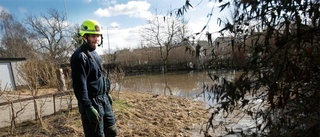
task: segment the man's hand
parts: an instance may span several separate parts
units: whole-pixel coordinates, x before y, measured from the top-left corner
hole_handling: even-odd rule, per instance
[[[92,106],[90,108],[86,109],[86,113],[88,117],[90,122],[97,123],[100,121],[100,116],[97,110]]]

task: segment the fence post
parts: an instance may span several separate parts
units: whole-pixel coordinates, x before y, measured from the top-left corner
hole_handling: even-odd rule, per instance
[[[36,100],[37,99],[33,98],[34,105],[35,115],[35,119],[37,122],[38,118],[38,112]]]
[[[11,121],[11,131],[13,131],[13,130],[16,126],[15,118],[15,114],[14,109],[13,102],[10,103],[11,107],[11,111],[12,115],[10,116],[12,116]]]
[[[56,113],[56,95],[53,95],[53,103],[54,109],[54,113]]]
[[[72,106],[73,108],[72,103],[72,94],[70,92],[68,96],[69,96],[69,110],[72,110]]]

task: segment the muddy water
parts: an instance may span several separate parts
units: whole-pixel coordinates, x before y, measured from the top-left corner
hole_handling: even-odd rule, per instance
[[[206,107],[215,105],[211,100],[206,99],[211,95],[205,92],[203,94],[203,85],[212,85],[213,81],[209,77],[207,72],[191,72],[187,73],[177,74],[155,75],[147,75],[131,76],[127,76],[124,78],[124,82],[119,85],[122,85],[117,87],[122,89],[120,90],[126,90],[140,92],[148,92],[153,94],[166,95],[173,95],[179,97],[188,98],[193,100],[197,100],[206,102]],[[231,119],[224,119],[222,115],[217,115],[216,119],[222,118],[220,120],[230,121],[234,120],[238,120],[238,123],[235,123],[225,126],[229,128],[240,129],[244,129],[242,130],[248,129],[248,132],[251,132],[252,128],[251,126],[254,125],[254,121],[252,121],[249,117],[245,117],[240,119],[234,117]],[[222,82],[222,78],[226,78],[228,80],[232,80],[241,74],[241,72],[231,71],[212,71],[209,73],[213,73],[220,78],[218,81],[220,84]],[[225,134],[224,129],[216,133],[221,135]],[[201,136],[197,130],[192,136]],[[239,136],[236,134],[230,134],[229,137],[234,137]],[[220,122],[218,119],[216,122]],[[217,125],[220,123],[216,123]]]
[[[205,85],[212,84],[213,82],[208,76],[207,72],[187,72],[189,73],[172,74],[168,74],[150,75],[128,76],[124,77],[124,82],[120,83],[119,82],[120,86],[116,86],[122,90],[125,90],[141,92],[148,92],[153,94],[166,95],[174,95],[174,96],[187,98],[195,100],[200,100],[205,101],[206,95],[202,94],[204,84]],[[236,72],[234,71],[213,71],[209,73],[214,73],[221,78],[234,79]]]

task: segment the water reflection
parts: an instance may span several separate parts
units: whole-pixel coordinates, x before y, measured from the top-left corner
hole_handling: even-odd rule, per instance
[[[126,76],[124,79],[124,82],[122,83],[120,88],[123,90],[141,92],[146,92],[154,94],[166,95],[170,95],[187,98],[195,100],[201,100],[211,104],[210,102],[207,102],[205,98],[208,97],[208,94],[205,95],[201,94],[203,90],[203,85],[212,85],[213,81],[208,76],[207,72],[190,72],[188,73],[179,74],[153,75]],[[229,80],[233,80],[237,72],[233,71],[226,71],[220,70],[222,71],[213,71],[209,72],[218,76],[221,82],[223,77]]]

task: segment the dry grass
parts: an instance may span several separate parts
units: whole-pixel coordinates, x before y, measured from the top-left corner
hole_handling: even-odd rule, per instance
[[[133,136],[137,137],[142,136],[160,137],[175,136],[194,136],[199,133],[201,124],[207,121],[208,115],[203,102],[196,102],[185,99],[158,95],[154,95],[143,93],[130,92],[126,91],[127,92],[120,92],[119,98],[115,98],[115,102],[113,106],[117,121],[117,125],[119,133],[119,137],[129,137]],[[43,120],[44,125],[42,126],[36,121],[31,121],[20,124],[16,127],[13,133],[9,132],[9,128],[4,128],[0,129],[0,136],[22,136],[26,137],[43,136],[62,137],[83,136],[80,116],[77,109],[70,111],[59,112],[55,115],[44,117]]]

